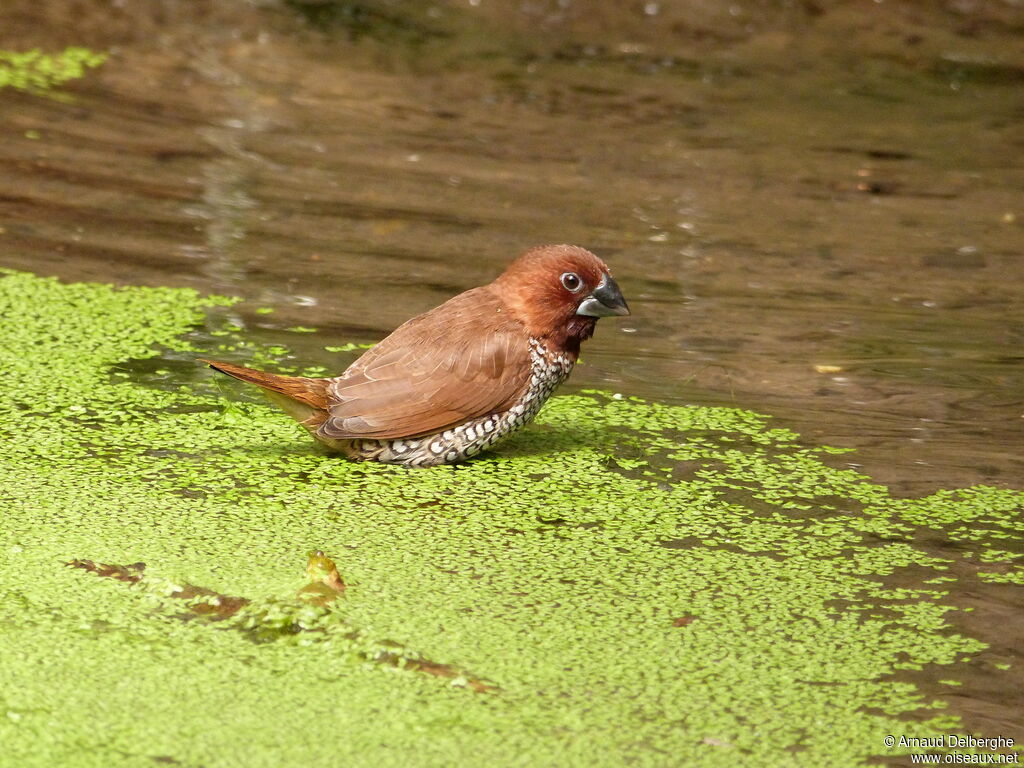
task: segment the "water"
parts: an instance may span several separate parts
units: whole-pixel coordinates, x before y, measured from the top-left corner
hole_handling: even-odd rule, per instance
[[[622,323],[602,323],[568,389],[595,386],[668,402],[733,405],[771,414],[811,443],[855,447],[858,452],[839,458],[908,497],[976,483],[1021,488],[1024,417],[1024,224],[1021,120],[1024,116],[1024,11],[1014,4],[937,8],[744,3],[608,4],[597,10],[562,1],[493,8],[487,2],[438,4],[172,2],[116,4],[15,0],[1,13],[0,48],[57,50],[72,43],[112,52],[108,63],[56,97],[0,90],[0,265],[76,280],[179,285],[245,297],[236,315],[252,338],[287,343],[301,360],[343,366],[353,355],[325,358],[324,344],[376,341],[404,320],[496,275],[513,255],[537,243],[568,242],[588,246],[607,259],[635,312]],[[958,620],[1019,669],[1024,631],[1013,586],[985,585],[957,600],[979,610]],[[970,730],[1021,737],[1014,682],[979,672],[952,702]],[[318,328],[319,334],[286,333],[295,326]],[[947,541],[928,545],[951,555]]]

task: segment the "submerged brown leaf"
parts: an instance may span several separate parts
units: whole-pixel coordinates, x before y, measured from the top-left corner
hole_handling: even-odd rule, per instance
[[[452,685],[461,685],[477,693],[497,691],[497,687],[467,675],[451,666],[429,660],[407,652],[399,644],[384,642],[385,649],[365,655],[369,660],[386,665],[414,670],[452,681]],[[173,590],[168,596],[174,599],[195,601],[188,607],[188,613],[178,614],[177,618],[186,620],[200,618],[212,621],[221,621],[232,617],[253,601],[247,598],[227,595],[199,586],[187,584]],[[297,599],[323,606],[334,601],[347,588],[333,562],[318,550],[310,553],[307,565],[307,574],[313,580],[298,592]],[[85,559],[73,559],[65,565],[129,584],[137,584],[143,580],[146,565],[142,563],[123,565],[100,563]]]
[[[66,563],[67,566],[82,569],[102,577],[110,578],[127,583],[134,584],[142,580],[146,564],[140,562],[122,566],[114,564],[100,563],[90,560],[76,558]]]

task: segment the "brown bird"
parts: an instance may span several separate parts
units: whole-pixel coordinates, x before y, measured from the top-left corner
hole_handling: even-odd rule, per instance
[[[570,245],[538,246],[521,255],[492,283],[463,292],[432,310],[406,322],[355,361],[342,375],[328,379],[275,375],[227,363],[204,360],[216,370],[262,387],[270,398],[304,426],[318,441],[350,458],[419,467],[458,462],[475,455],[530,421],[555,389],[569,375],[579,355],[580,344],[591,337],[598,317],[629,314],[628,306],[604,262],[588,250]]]

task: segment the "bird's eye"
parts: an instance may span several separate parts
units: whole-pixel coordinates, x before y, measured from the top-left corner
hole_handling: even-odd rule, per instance
[[[582,280],[576,273],[568,272],[562,274],[560,279],[563,286],[566,290],[574,293],[580,290],[582,286]]]

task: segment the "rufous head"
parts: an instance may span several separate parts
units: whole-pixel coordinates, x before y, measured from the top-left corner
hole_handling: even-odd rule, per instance
[[[578,353],[579,343],[591,337],[597,319],[606,316],[629,314],[629,309],[606,264],[592,252],[580,247],[568,245],[549,245],[531,249],[517,258],[491,285],[516,318],[523,323],[531,337],[547,339],[558,348]]]

